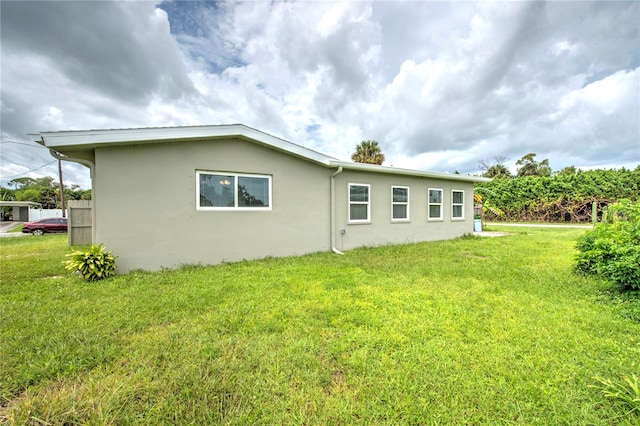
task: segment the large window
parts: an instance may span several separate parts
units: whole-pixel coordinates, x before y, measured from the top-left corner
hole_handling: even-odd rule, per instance
[[[436,189],[428,188],[428,220],[443,220],[443,189]]]
[[[392,203],[391,207],[392,211],[392,221],[396,222],[405,221],[409,221],[409,187],[391,186],[391,192]]]
[[[366,223],[370,222],[370,185],[366,184],[359,184],[349,183],[349,213],[348,221],[351,223]]]
[[[199,210],[271,210],[271,176],[211,172],[197,171],[197,205]]]
[[[452,220],[464,220],[464,191],[460,190],[452,190]]]

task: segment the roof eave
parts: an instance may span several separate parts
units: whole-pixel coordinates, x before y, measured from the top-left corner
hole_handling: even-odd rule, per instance
[[[124,129],[48,132],[29,135],[38,143],[61,152],[77,150],[92,150],[100,147],[159,143],[227,138],[241,138],[325,166],[329,166],[333,158],[241,124],[234,124],[230,125],[195,126],[181,127],[167,127]]]
[[[26,135],[30,138],[30,140],[39,144],[43,146],[45,146],[45,144],[42,137],[40,133],[30,133]]]
[[[335,167],[342,167],[343,169],[366,172],[391,174],[412,176],[459,181],[478,183],[490,182],[493,179],[482,177],[448,173],[399,168],[386,166],[348,162],[334,161],[330,164]]]

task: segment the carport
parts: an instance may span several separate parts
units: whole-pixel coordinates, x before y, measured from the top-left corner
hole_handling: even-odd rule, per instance
[[[28,201],[0,201],[0,209],[1,215],[0,220],[5,221],[10,221],[27,222],[30,220],[29,215],[29,208],[31,207],[38,208],[42,207],[40,203]],[[11,207],[10,211],[5,207]]]

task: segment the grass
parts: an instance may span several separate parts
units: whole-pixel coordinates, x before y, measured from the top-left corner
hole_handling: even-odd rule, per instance
[[[516,228],[491,227],[512,234],[501,238],[468,237],[450,241],[351,250],[344,256],[322,253],[295,258],[273,259],[150,273],[136,272],[89,285],[68,274],[61,262],[69,251],[65,235],[46,235],[40,238],[7,238],[0,240],[0,398],[0,421],[18,424],[444,424],[630,424],[638,424],[640,417],[620,400],[609,398],[600,386],[603,380],[631,377],[640,369],[640,322],[623,316],[626,303],[606,297],[612,287],[605,282],[571,273],[575,241],[583,229]]]
[[[630,377],[626,376],[619,380],[596,378],[600,384],[596,386],[601,388],[605,396],[623,404],[629,408],[629,413],[640,411],[640,379],[634,375]]]
[[[20,224],[14,227],[7,231],[9,233],[21,233],[23,226],[23,225],[21,222]]]

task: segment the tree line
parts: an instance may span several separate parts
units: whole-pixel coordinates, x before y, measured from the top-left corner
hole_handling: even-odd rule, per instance
[[[504,214],[498,215],[487,214],[490,218],[500,220],[562,222],[579,222],[592,220],[592,205],[596,203],[599,218],[604,207],[623,199],[634,201],[640,200],[640,165],[632,170],[623,168],[619,169],[581,171],[571,165],[553,173],[547,160],[535,161],[536,154],[532,153],[526,155],[516,162],[517,172],[514,176],[504,165],[504,158],[497,158],[494,164],[479,163],[484,170],[483,176],[494,178],[491,182],[477,185],[478,190],[490,205],[498,208]]]
[[[0,185],[0,198],[4,201],[30,201],[40,203],[43,209],[52,209],[61,208],[60,186],[58,182],[52,177],[33,178],[27,177],[19,177],[8,182],[9,189]],[[77,185],[69,186],[64,185],[64,196],[65,200],[91,200],[91,190],[82,189]]]

